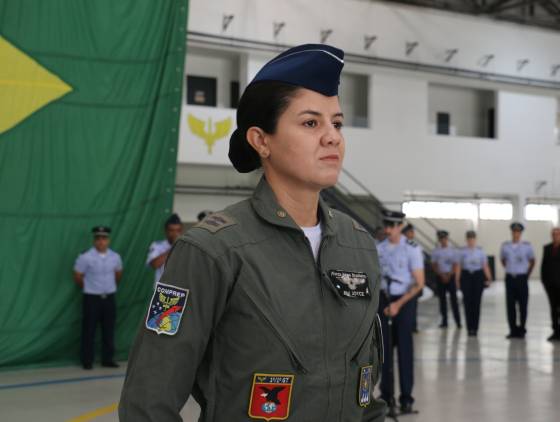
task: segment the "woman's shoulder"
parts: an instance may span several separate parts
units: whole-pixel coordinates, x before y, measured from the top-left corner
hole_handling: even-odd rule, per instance
[[[205,250],[207,249],[216,253],[226,252],[230,248],[235,247],[254,242],[265,236],[258,219],[255,217],[249,200],[245,200],[232,205],[220,211],[212,213],[188,230],[182,237],[183,241],[193,243]]]
[[[331,208],[328,213],[332,213],[334,219],[336,223],[336,232],[340,242],[346,246],[377,250],[377,246],[373,237],[369,231],[360,223],[348,215],[340,211]]]

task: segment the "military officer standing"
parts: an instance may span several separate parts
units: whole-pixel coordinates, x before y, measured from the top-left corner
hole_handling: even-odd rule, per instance
[[[524,227],[521,223],[515,222],[510,225],[512,236],[512,240],[503,243],[501,247],[500,258],[506,272],[506,299],[507,315],[510,331],[506,338],[510,339],[515,338],[524,338],[526,333],[526,326],[529,292],[528,285],[528,281],[535,264],[535,257],[532,245],[528,242],[520,240]],[[517,306],[519,309],[519,323],[517,319]]]
[[[413,313],[414,317],[413,324],[413,333],[419,333],[417,320],[418,306],[418,302],[423,293],[422,289],[413,299]],[[409,223],[402,229],[402,234],[410,241],[416,243],[416,234],[415,229],[413,225]],[[418,246],[422,252],[422,248],[419,244]]]
[[[393,370],[393,347],[397,346],[400,386],[400,409],[402,413],[412,413],[414,372],[413,340],[412,336],[414,319],[414,298],[424,286],[425,280],[423,255],[421,249],[414,241],[408,240],[402,233],[402,226],[405,214],[395,211],[384,210],[383,214],[385,230],[387,237],[384,241],[378,244],[378,250],[382,273],[382,279],[379,314],[382,322],[385,360],[382,368],[381,391],[381,396],[389,405],[391,412],[395,408]],[[390,321],[393,327],[389,333],[389,325]]]
[[[492,279],[487,257],[483,249],[476,244],[476,232],[471,230],[466,232],[466,237],[467,245],[459,250],[457,256],[457,263],[455,271],[455,281],[457,288],[461,289],[463,296],[463,301],[468,334],[471,337],[476,337],[478,332],[479,326],[481,307],[482,294],[485,286],[489,286]]]
[[[180,217],[176,214],[172,214],[166,221],[164,227],[166,240],[155,241],[150,245],[148,255],[146,261],[146,265],[154,269],[155,273],[154,286],[161,277],[163,273],[165,261],[171,248],[174,243],[180,236],[182,232],[182,223]]]
[[[94,358],[94,344],[96,327],[100,323],[102,331],[102,366],[109,367],[119,367],[113,360],[114,348],[114,333],[116,317],[115,295],[119,281],[121,280],[123,267],[121,257],[115,252],[109,248],[111,228],[104,226],[98,226],[91,229],[94,237],[93,247],[78,256],[74,266],[74,281],[83,291],[83,313],[82,324],[81,357],[83,368],[87,370],[92,369]]]
[[[447,294],[449,294],[453,316],[456,324],[457,328],[461,328],[461,321],[456,291],[455,275],[455,267],[457,264],[457,250],[449,245],[449,233],[444,230],[438,230],[437,235],[439,246],[432,251],[432,267],[437,276],[437,285],[440,308],[441,319],[440,328],[447,328],[448,324],[447,299]]]
[[[548,297],[550,305],[550,310],[553,332],[547,341],[560,342],[560,227],[555,227],[552,231],[552,242],[544,246],[541,268],[541,279]]]
[[[246,422],[250,420],[279,420],[335,422],[376,422],[384,419],[385,404],[371,397],[379,372],[381,355],[377,313],[380,278],[375,243],[371,235],[349,217],[328,207],[320,198],[320,191],[337,183],[346,147],[341,132],[343,120],[337,93],[344,52],[323,44],[294,47],[264,65],[242,94],[237,111],[237,130],[231,135],[229,157],[237,171],[247,173],[262,166],[264,175],[251,198],[207,217],[178,240],[170,252],[162,278],[158,283],[130,357],[119,407],[120,421],[180,422],[180,410],[191,394],[202,408],[200,422]]]

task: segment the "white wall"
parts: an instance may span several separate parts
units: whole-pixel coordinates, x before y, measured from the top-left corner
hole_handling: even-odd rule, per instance
[[[191,0],[188,30],[247,39],[293,45],[305,42],[319,42],[321,29],[334,30],[328,41],[349,52],[415,63],[423,63],[478,71],[483,69],[479,63],[483,55],[494,54],[495,58],[484,70],[491,72],[514,76],[521,76],[560,81],[560,74],[555,78],[551,76],[551,66],[560,62],[559,44],[560,36],[557,32],[467,15],[372,1],[340,0],[211,0]],[[285,22],[286,26],[275,41],[273,34],[273,22]],[[364,39],[365,34],[379,37],[368,51],[364,51]],[[419,45],[409,58],[405,53],[405,42],[418,41]],[[226,32],[222,32],[222,18],[224,14],[231,14],[235,16]],[[456,48],[460,51],[450,63],[445,63],[445,50]],[[517,72],[517,60],[529,59],[530,63],[521,72]]]

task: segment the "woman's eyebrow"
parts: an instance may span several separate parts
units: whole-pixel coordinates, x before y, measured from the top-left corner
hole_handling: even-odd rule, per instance
[[[309,110],[305,110],[299,113],[298,116],[306,114],[308,114],[316,116],[322,116],[322,113],[319,112],[314,110],[308,109]],[[344,117],[344,114],[341,112],[340,112],[333,114],[332,117]]]

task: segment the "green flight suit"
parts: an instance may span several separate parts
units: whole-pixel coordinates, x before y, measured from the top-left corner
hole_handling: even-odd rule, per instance
[[[376,422],[384,421],[385,403],[370,396],[368,406],[359,406],[359,387],[363,368],[371,365],[371,384],[376,383],[380,373],[381,347],[377,315],[380,274],[376,247],[373,238],[349,217],[320,203],[320,214],[323,230],[318,262],[314,259],[310,245],[302,231],[278,204],[270,187],[263,177],[252,198],[212,215],[187,232],[173,247],[160,282],[189,291],[179,330],[173,335],[158,334],[142,326],[131,353],[119,408],[120,420],[134,422],[173,422],[182,420],[179,414],[190,394],[202,407],[201,422],[244,422],[260,419],[249,417],[251,400],[260,400],[264,389],[253,385],[255,374],[286,375],[293,377],[282,393],[283,406],[290,405],[286,420],[301,422]],[[363,297],[343,297],[335,286],[333,274],[366,274],[368,294]],[[259,408],[251,413],[263,413]]]

